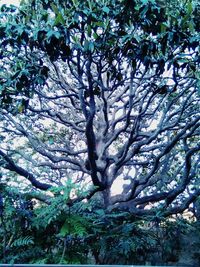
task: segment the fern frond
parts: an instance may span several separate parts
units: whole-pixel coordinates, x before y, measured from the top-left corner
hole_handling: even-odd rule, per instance
[[[20,247],[27,246],[33,244],[34,244],[34,242],[33,237],[29,236],[24,236],[26,237],[19,237],[18,239],[14,240],[12,244],[11,243],[11,247]]]
[[[79,215],[73,214],[75,215],[72,215],[68,216],[60,231],[61,236],[65,236],[69,234],[78,236],[82,237],[88,234],[88,232],[89,222],[83,217]]]

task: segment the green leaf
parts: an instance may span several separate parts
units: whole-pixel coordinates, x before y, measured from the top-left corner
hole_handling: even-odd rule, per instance
[[[68,233],[69,235],[69,225],[68,221],[65,221],[65,222],[62,227],[60,231],[60,235],[63,237],[65,237]]]
[[[11,247],[18,247],[27,246],[31,244],[34,244],[33,237],[29,236],[25,236],[27,237],[20,237],[14,241],[11,245]]]
[[[99,209],[95,210],[95,213],[99,215],[100,217],[105,216],[105,212],[104,209]]]
[[[54,24],[56,26],[60,24],[63,25],[65,24],[65,21],[61,13],[59,13],[56,18]]]
[[[88,25],[87,30],[88,36],[91,36],[92,30],[90,25]]]
[[[84,45],[84,51],[88,51],[89,45],[89,41],[87,40],[85,40]]]
[[[50,145],[54,144],[54,139],[51,135],[48,140]]]
[[[140,18],[145,18],[145,16],[149,8],[149,7],[147,4],[143,9],[140,15],[142,17]],[[145,20],[146,22],[148,21],[146,20]]]
[[[52,36],[55,36],[58,40],[60,37],[60,33],[56,31],[52,30],[49,30],[46,35],[47,39],[49,39],[50,40]]]
[[[23,113],[24,109],[24,105],[22,103],[20,106],[19,104],[18,111],[19,113]]]
[[[62,227],[60,231],[60,235],[63,237],[64,237],[69,234],[82,237],[87,234],[87,226],[89,226],[89,224],[86,219],[86,218],[74,214],[69,216],[68,217]]]
[[[78,5],[78,0],[72,0],[74,6],[77,7]]]
[[[194,32],[195,28],[194,29],[194,24],[191,20],[189,23],[189,28],[190,32]]]
[[[189,3],[188,1],[187,7],[187,11],[188,15],[191,15],[193,11],[192,1],[190,1]]]
[[[96,26],[104,28],[104,24],[105,26],[104,22],[100,21],[99,21],[95,23]]]
[[[88,47],[91,52],[93,52],[95,47],[93,42],[91,40],[89,43],[89,47]]]
[[[56,5],[52,3],[50,5],[52,8],[54,12],[54,13],[58,15],[59,13],[59,11]]]
[[[148,4],[149,0],[143,0],[141,1],[143,4],[144,5]]]
[[[85,40],[84,46],[84,50],[85,52],[89,51],[93,52],[95,47],[94,48],[94,43],[91,41]]]
[[[137,5],[133,8],[137,11],[139,11],[140,7],[140,5]]]
[[[161,33],[165,33],[167,28],[167,26],[163,23],[161,23]]]
[[[94,39],[96,40],[99,36],[95,31],[93,34]]]
[[[102,10],[107,14],[111,11],[110,10],[108,7],[104,6]]]
[[[43,76],[38,76],[35,80],[36,83],[40,85],[44,85],[45,84],[45,80]]]

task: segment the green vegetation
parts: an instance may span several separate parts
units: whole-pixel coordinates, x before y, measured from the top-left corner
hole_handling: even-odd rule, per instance
[[[199,137],[200,115],[200,3],[195,0],[168,1],[154,0],[65,0],[24,0],[19,7],[2,5],[0,9],[0,238],[0,263],[53,263],[144,264],[148,262],[154,264],[179,261],[182,248],[186,239],[195,237],[191,246],[198,265],[200,256],[196,248],[199,244],[200,228]],[[191,212],[192,220],[185,220],[183,214],[186,210]]]
[[[69,195],[64,194],[58,195],[52,199],[50,204],[37,205],[33,208],[34,203],[30,201],[28,194],[20,195],[6,187],[4,190],[4,212],[1,218],[1,228],[0,237],[3,241],[1,244],[1,252],[0,256],[1,262],[8,263],[60,263],[67,264],[71,263],[78,264],[94,263],[99,264],[116,264],[120,262],[122,264],[143,264],[147,262],[154,264],[158,264],[178,261],[182,239],[192,233],[198,238],[193,243],[191,248],[195,253],[196,260],[200,259],[200,255],[198,251],[200,232],[200,227],[199,223],[189,222],[180,217],[173,220],[164,219],[159,217],[139,218],[134,216],[127,212],[109,212],[104,210],[97,199],[81,203],[77,203],[72,206],[64,204]],[[62,187],[59,191],[63,191]],[[58,187],[56,191],[58,194]]]

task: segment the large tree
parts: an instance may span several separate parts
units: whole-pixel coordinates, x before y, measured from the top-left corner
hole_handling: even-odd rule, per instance
[[[1,121],[0,126],[1,141],[0,148],[0,166],[3,174],[2,181],[9,179],[9,184],[13,185],[13,173],[24,186],[30,184],[33,190],[47,191],[53,186],[59,186],[70,180],[84,188],[85,193],[80,196],[72,195],[71,202],[80,201],[84,198],[89,199],[98,194],[106,209],[127,210],[136,215],[155,215],[157,207],[166,216],[183,211],[200,196],[198,169],[199,165],[199,106],[200,60],[199,47],[200,7],[198,1],[187,0],[179,1],[134,0],[132,1],[118,0],[85,1],[33,0],[22,2],[19,8],[2,5],[0,17],[1,58],[0,89],[0,99],[1,103],[0,114]],[[113,186],[124,184],[122,194],[111,194]]]

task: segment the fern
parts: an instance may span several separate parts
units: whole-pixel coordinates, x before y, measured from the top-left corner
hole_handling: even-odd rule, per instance
[[[33,237],[29,236],[24,236],[26,237],[19,237],[18,239],[14,240],[14,241],[11,245],[11,247],[20,247],[27,246],[33,244],[34,244],[34,242]]]
[[[52,201],[50,205],[44,205],[39,208],[35,210],[36,217],[34,221],[33,222],[33,226],[37,228],[38,229],[45,228],[59,217],[63,212],[67,212],[67,208],[65,204],[64,206],[63,196],[61,195],[56,197],[52,200]]]
[[[35,210],[36,218],[33,223],[33,227],[34,225],[38,230],[42,227],[46,228],[49,225],[53,222],[55,222],[61,214],[67,214],[69,210],[68,209],[67,205],[65,204],[69,198],[72,189],[75,189],[75,185],[69,180],[65,186],[56,187],[52,187],[50,191],[50,192],[54,194],[54,198],[51,199],[51,204],[49,205],[44,205],[39,208]]]
[[[89,222],[84,217],[74,214],[76,215],[69,215],[62,227],[60,231],[60,235],[63,237],[70,234],[73,235],[82,237],[86,235],[87,235],[88,231],[87,229],[89,225]]]
[[[47,259],[46,258],[44,259],[39,259],[34,261],[34,264],[46,264],[47,263]]]

